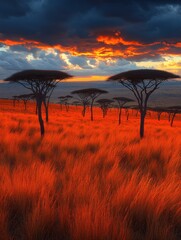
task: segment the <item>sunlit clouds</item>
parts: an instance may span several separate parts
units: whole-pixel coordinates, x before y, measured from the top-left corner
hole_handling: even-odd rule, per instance
[[[88,0],[84,2],[80,0],[76,2],[69,0],[65,1],[51,0],[44,1],[36,0],[27,1],[21,0],[20,3],[9,4],[8,2],[1,5],[0,16],[0,80],[19,70],[36,68],[62,70],[66,70],[71,74],[86,80],[90,79],[93,76],[97,76],[100,80],[119,72],[139,68],[157,68],[181,74],[181,68],[180,64],[181,60],[181,24],[181,7],[177,0],[173,0],[171,4],[166,1],[146,1],[140,0],[134,1],[92,1]],[[70,8],[73,4],[74,8]]]
[[[155,68],[172,71],[176,73],[180,73],[181,56],[177,53],[180,51],[180,43],[158,43],[142,44],[138,42],[124,40],[118,33],[114,37],[104,36],[100,36],[94,41],[96,42],[92,48],[91,43],[85,52],[84,48],[74,46],[64,47],[60,45],[51,46],[39,42],[20,39],[15,41],[13,40],[0,40],[2,45],[1,44],[0,52],[1,56],[6,55],[6,57],[0,60],[2,62],[1,66],[8,64],[6,60],[10,56],[14,58],[14,61],[19,61],[17,71],[24,68],[34,68],[41,67],[45,68],[67,70],[76,75],[85,76],[80,79],[90,79],[90,75],[97,76],[100,80],[105,78],[99,76],[107,76],[114,70],[118,72],[122,69],[123,66],[127,65],[128,69],[141,68]]]

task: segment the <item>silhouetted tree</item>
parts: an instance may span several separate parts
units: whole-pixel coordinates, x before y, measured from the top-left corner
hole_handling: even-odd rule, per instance
[[[172,128],[174,120],[176,116],[176,115],[181,113],[181,106],[170,106],[169,108],[168,106],[167,112],[171,113],[170,114],[170,125]]]
[[[66,101],[64,102],[66,109],[67,113],[69,110],[69,104],[71,103],[68,101],[74,97],[70,95],[66,95],[65,97]]]
[[[113,98],[118,104],[119,110],[118,119],[118,123],[120,126],[121,122],[121,116],[122,108],[125,104],[129,102],[133,102],[134,100],[128,98],[122,97],[115,97]]]
[[[13,98],[13,105],[15,108],[16,104],[16,101],[19,101],[18,96],[14,95],[16,96],[11,97]]]
[[[73,98],[71,95],[68,95],[64,96],[58,97],[61,108],[62,111],[62,105],[64,104],[66,110],[68,113],[69,107],[69,100]]]
[[[149,108],[150,110],[156,112],[157,113],[157,117],[160,122],[161,119],[162,112],[163,114],[165,112],[165,108],[163,107],[153,107]]]
[[[72,92],[72,94],[76,94],[80,97],[79,98],[83,96],[83,99],[87,99],[90,104],[91,117],[91,121],[93,121],[93,106],[95,99],[101,95],[102,94],[108,93],[107,91],[95,88],[86,88],[88,89],[83,89],[77,90]]]
[[[63,110],[63,107],[62,107],[64,103],[65,99],[65,97],[63,96],[59,97],[58,96],[60,107],[60,109]]]
[[[140,137],[143,138],[144,134],[144,123],[147,110],[147,106],[148,100],[151,95],[155,90],[159,88],[159,86],[162,82],[166,80],[175,78],[179,78],[179,76],[165,71],[157,70],[146,69],[143,69],[139,70],[134,70],[125,72],[109,77],[108,81],[117,81],[127,88],[133,93],[137,100],[139,106],[140,116]]]
[[[109,108],[114,101],[110,99],[100,99],[96,101],[99,105],[101,109],[103,114],[103,119],[107,114],[107,112]]]
[[[50,97],[54,89],[58,82],[64,79],[66,79],[72,77],[68,74],[63,72],[51,70],[24,70],[26,71],[19,72],[14,74],[6,79],[4,80],[7,81],[13,82],[21,84],[24,87],[30,90],[35,97],[37,105],[38,114],[38,118],[40,126],[40,130],[41,136],[43,136],[45,131],[44,128],[44,123],[42,117],[42,105],[43,101],[45,101],[46,97]]]
[[[170,123],[171,119],[172,112],[171,112],[168,110],[166,111],[168,115],[168,120]]]
[[[50,99],[54,89],[56,86],[54,83],[50,83],[49,86],[51,89],[50,93],[43,99],[43,103],[45,110],[46,118],[46,122],[50,121],[49,120],[49,107]]]
[[[33,94],[21,94],[23,95],[18,95],[17,98],[18,99],[23,101],[24,105],[24,109],[26,112],[27,106],[27,102],[35,97],[34,96]]]
[[[49,106],[50,96],[48,99],[47,95],[44,99],[43,97],[43,103],[45,110],[45,115],[46,117],[45,118],[47,123],[49,120]]]
[[[124,106],[126,117],[127,122],[129,119],[129,107],[127,106],[128,107]]]
[[[90,103],[90,99],[88,94],[86,94],[88,93],[80,90],[74,90],[76,91],[72,91],[71,94],[76,94],[78,97],[78,101],[80,101],[80,103],[81,103],[83,107],[82,112],[82,116],[85,117],[86,109]]]

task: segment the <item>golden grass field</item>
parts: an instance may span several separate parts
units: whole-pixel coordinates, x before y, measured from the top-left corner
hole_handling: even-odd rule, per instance
[[[0,212],[0,240],[144,240],[181,240],[181,117],[177,116],[171,129],[169,125],[167,114],[161,116],[162,120],[158,122],[156,112],[147,117],[145,127],[145,136],[144,140],[139,140],[139,118],[134,111],[130,110],[130,117],[127,121],[123,110],[122,124],[118,126],[116,109],[109,110],[106,118],[102,120],[102,113],[99,108],[95,109],[95,122],[90,122],[90,112],[83,120],[80,107],[70,107],[69,112],[61,111],[59,105],[51,104],[50,109],[49,123],[45,125],[45,137],[41,139],[39,131],[39,127],[33,103],[27,105],[27,113],[23,109],[23,103],[17,103],[15,109],[11,101],[0,100]]]

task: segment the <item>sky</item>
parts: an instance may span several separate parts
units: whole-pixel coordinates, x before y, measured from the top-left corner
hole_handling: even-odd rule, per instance
[[[166,70],[181,75],[181,0],[80,0],[0,0],[0,79],[3,79],[18,71],[29,69],[52,69],[65,71],[75,76],[74,80],[83,81],[92,81],[105,80],[108,76],[129,70],[143,68],[152,68]]]

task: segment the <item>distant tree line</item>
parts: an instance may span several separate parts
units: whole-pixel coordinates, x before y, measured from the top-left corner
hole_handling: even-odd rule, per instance
[[[119,83],[130,90],[137,101],[138,105],[131,108],[139,110],[140,116],[140,137],[144,138],[144,126],[145,118],[149,110],[155,111],[158,116],[159,121],[163,112],[167,112],[169,117],[170,124],[172,127],[176,115],[181,113],[181,106],[173,106],[165,108],[158,107],[154,108],[148,108],[148,101],[152,93],[159,88],[161,83],[169,79],[179,78],[179,76],[166,71],[146,69],[139,70],[133,70],[117,74],[108,78],[108,81],[115,81]],[[47,123],[49,120],[49,105],[51,96],[55,88],[59,82],[65,79],[71,78],[72,76],[64,72],[51,70],[27,70],[13,74],[4,81],[7,81],[17,83],[21,85],[31,92],[28,94],[22,94],[17,96],[13,96],[13,104],[15,107],[16,101],[23,101],[25,111],[27,108],[27,101],[34,99],[36,103],[36,110],[40,127],[41,136],[44,136],[45,131],[43,118],[42,117],[42,105],[44,105],[46,118]],[[102,98],[103,99],[98,99],[101,95],[109,93],[105,90],[96,88],[88,88],[86,89],[79,89],[71,92],[72,95],[61,96],[58,98],[61,109],[65,107],[66,111],[69,111],[70,100],[73,100],[72,104],[82,106],[82,116],[85,116],[87,108],[90,107],[90,118],[92,122],[94,119],[93,107],[95,103],[100,107],[104,118],[107,114],[109,108],[113,107],[113,103],[116,102],[119,110],[118,115],[118,123],[121,124],[121,115],[123,107],[125,108],[127,119],[129,118],[129,106],[125,107],[126,104],[134,101],[133,99],[117,96],[112,99]]]

